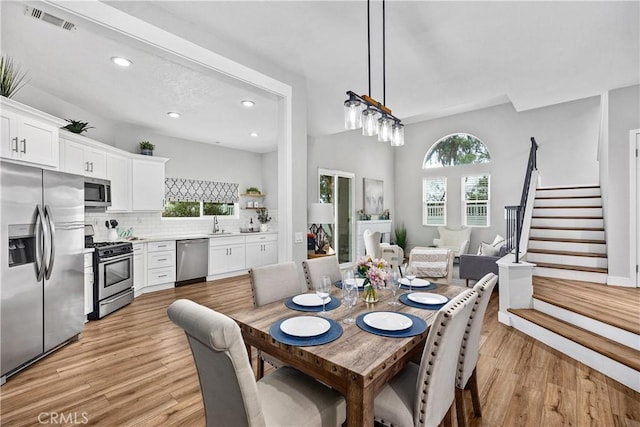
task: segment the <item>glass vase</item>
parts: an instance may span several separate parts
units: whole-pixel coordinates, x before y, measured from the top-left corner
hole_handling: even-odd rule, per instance
[[[363,301],[366,303],[374,303],[378,301],[379,299],[378,295],[378,291],[374,285],[370,283],[368,283],[364,285],[363,294]]]

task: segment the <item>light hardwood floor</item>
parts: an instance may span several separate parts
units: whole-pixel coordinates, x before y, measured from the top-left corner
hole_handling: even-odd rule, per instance
[[[81,340],[66,346],[10,379],[0,390],[0,419],[3,426],[20,426],[48,424],[81,424],[108,426],[168,426],[175,425],[204,426],[204,416],[197,377],[188,345],[183,333],[169,321],[166,315],[166,307],[177,298],[188,298],[224,313],[247,309],[252,306],[248,275],[231,280],[197,284],[140,296],[132,304],[101,320],[88,322]],[[640,426],[640,395],[595,371],[520,333],[497,322],[498,298],[494,293],[488,309],[482,335],[478,368],[478,380],[483,411],[482,418],[473,418],[470,398],[466,392],[469,425],[475,426]]]

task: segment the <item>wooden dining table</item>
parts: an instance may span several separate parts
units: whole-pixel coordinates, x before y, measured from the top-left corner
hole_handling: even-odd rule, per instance
[[[340,322],[344,333],[337,339],[327,344],[303,347],[287,345],[277,341],[269,335],[270,327],[279,320],[290,317],[304,315],[321,315],[321,313],[306,313],[290,309],[285,306],[285,299],[230,316],[239,324],[247,348],[253,347],[278,358],[286,364],[301,371],[338,391],[347,399],[347,425],[354,427],[373,426],[374,410],[374,399],[379,390],[422,350],[428,333],[428,329],[418,335],[406,338],[386,337],[366,332],[355,324],[346,324],[341,321],[347,316],[347,308],[343,305],[322,315]],[[437,311],[411,307],[404,304],[393,306],[388,304],[392,297],[391,290],[382,289],[379,301],[373,304],[365,304],[361,297],[352,311],[354,318],[360,314],[372,311],[394,311],[411,314],[421,317],[430,326]],[[444,295],[450,298],[464,291],[464,287],[438,284],[436,288],[427,291]],[[340,299],[341,290],[334,286],[331,295]],[[407,291],[400,289],[397,295]]]

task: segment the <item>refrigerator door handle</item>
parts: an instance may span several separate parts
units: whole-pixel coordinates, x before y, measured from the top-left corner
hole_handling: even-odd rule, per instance
[[[38,263],[36,259],[37,275],[37,280],[40,281],[43,279],[45,272],[45,256],[49,251],[48,228],[45,222],[44,212],[41,205],[37,204],[36,223],[36,231],[35,229],[37,243],[36,246],[36,258],[37,256],[37,251],[41,246],[41,242],[44,242],[44,249],[43,249]]]
[[[47,205],[45,205],[45,218],[47,221],[49,229],[50,250],[49,251],[49,260],[48,264],[45,269],[45,279],[49,279],[51,275],[54,262],[56,249],[55,244],[55,228],[54,223],[52,219],[50,207]]]

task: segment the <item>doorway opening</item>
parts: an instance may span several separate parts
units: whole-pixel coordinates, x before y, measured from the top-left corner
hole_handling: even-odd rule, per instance
[[[319,187],[318,191],[320,202],[325,203],[332,203],[334,210],[334,224],[330,229],[331,233],[332,245],[335,249],[337,258],[339,263],[348,263],[353,261],[354,243],[354,225],[353,221],[354,213],[355,174],[341,171],[323,169],[319,169]]]

